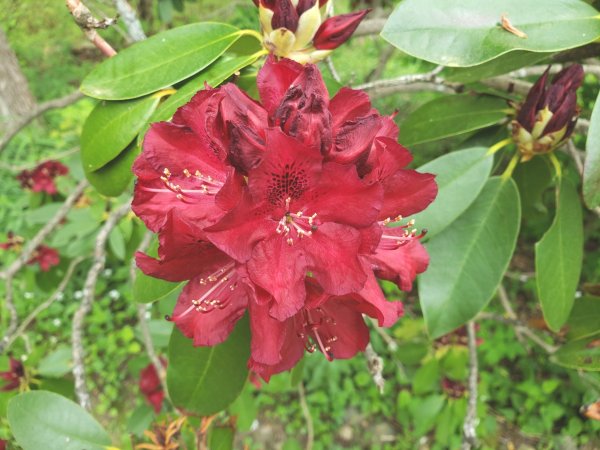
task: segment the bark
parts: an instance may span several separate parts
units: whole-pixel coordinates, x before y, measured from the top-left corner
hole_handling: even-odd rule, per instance
[[[36,103],[34,98],[29,89],[28,83],[20,67],[16,56],[10,47],[8,41],[4,33],[0,28],[0,128],[0,132],[6,128],[6,124],[27,114],[34,108]]]

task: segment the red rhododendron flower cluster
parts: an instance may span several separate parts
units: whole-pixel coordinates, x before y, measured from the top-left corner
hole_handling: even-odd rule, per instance
[[[9,360],[9,371],[0,372],[0,379],[4,379],[4,385],[0,389],[0,391],[6,391],[15,390],[20,387],[22,382],[25,378],[25,370],[23,365],[20,361],[16,359],[11,356]]]
[[[28,265],[39,264],[40,268],[43,272],[50,270],[50,268],[59,264],[60,258],[58,251],[55,249],[45,245],[41,245],[36,248],[31,257],[27,262]],[[11,230],[7,234],[7,241],[0,243],[0,249],[15,251],[19,252],[25,240],[21,236],[15,235]]]
[[[69,170],[68,167],[57,161],[49,160],[40,164],[32,170],[24,170],[17,175],[17,179],[23,188],[31,190],[34,192],[44,192],[52,195],[57,193],[57,189],[54,180],[58,176],[62,176],[68,174]]]
[[[146,136],[143,151],[133,167],[138,178],[133,204],[134,211],[159,237],[159,260],[139,253],[136,262],[144,273],[170,281],[189,281],[180,296],[171,319],[195,345],[212,346],[225,340],[238,320],[248,311],[252,335],[249,367],[264,378],[293,367],[306,351],[320,350],[329,359],[351,357],[366,347],[370,336],[362,314],[376,318],[381,326],[390,326],[402,315],[402,303],[386,301],[376,278],[394,281],[403,290],[410,290],[415,276],[427,269],[428,257],[411,222],[399,221],[425,208],[438,193],[433,175],[406,169],[412,155],[398,143],[398,130],[391,117],[379,115],[364,92],[343,88],[331,100],[316,66],[269,58],[257,78],[261,104],[255,101],[233,84],[201,91],[168,122],[154,124]]]
[[[156,413],[160,412],[165,394],[162,388],[159,376],[154,365],[150,363],[143,369],[140,372],[139,386],[140,390],[148,402],[153,408]],[[166,368],[166,362],[161,358],[161,362]]]

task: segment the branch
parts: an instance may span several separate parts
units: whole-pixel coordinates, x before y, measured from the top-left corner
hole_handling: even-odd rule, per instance
[[[364,353],[367,360],[367,366],[375,384],[379,390],[380,394],[384,394],[385,380],[382,374],[384,366],[384,362],[382,358],[375,352],[371,344],[369,343],[366,348]]]
[[[357,37],[371,35],[379,34],[382,30],[387,20],[386,18],[379,18],[377,19],[373,19],[363,20],[357,28],[355,32],[353,33],[353,37]]]
[[[73,374],[75,381],[75,391],[80,405],[84,408],[90,410],[91,406],[90,395],[86,385],[85,376],[85,354],[83,346],[83,330],[85,317],[91,309],[95,294],[96,285],[99,274],[104,267],[106,258],[106,243],[110,233],[114,227],[118,224],[119,220],[129,212],[130,208],[130,202],[127,202],[111,213],[97,235],[93,263],[87,275],[84,286],[83,293],[83,297],[79,307],[74,315],[72,329]]]
[[[450,83],[437,75],[443,70],[443,66],[437,66],[435,69],[427,73],[403,75],[396,78],[372,81],[355,86],[354,89],[365,90],[374,98],[400,92],[408,92],[426,90],[433,90],[441,92],[455,93],[463,91],[463,86],[457,83]]]
[[[314,443],[314,427],[311,414],[306,400],[304,385],[302,381],[298,384],[298,390],[301,409],[306,422],[307,436],[307,441],[305,446],[305,450],[312,450]]]
[[[135,11],[127,1],[128,0],[113,0],[120,17],[125,25],[128,34],[131,40],[135,42],[147,39],[144,31]]]
[[[116,22],[116,19],[105,18],[104,20],[100,20],[96,19],[88,8],[79,0],[66,0],[66,5],[74,19],[76,23],[82,30],[90,42],[100,50],[105,56],[110,57],[114,56],[116,52],[113,47],[98,34],[97,29],[104,29],[110,26]]]
[[[475,325],[473,321],[469,321],[466,326],[468,335],[469,367],[468,388],[469,394],[467,407],[467,411],[463,427],[463,438],[462,449],[467,450],[477,446],[476,426],[478,421],[477,416],[478,377],[478,362]]]
[[[55,99],[36,105],[32,112],[25,116],[21,117],[14,121],[5,133],[0,140],[0,153],[5,149],[7,145],[14,137],[18,133],[33,120],[42,114],[52,109],[62,108],[76,102],[85,96],[78,91],[76,91],[61,98]]]
[[[36,307],[23,321],[14,332],[15,333],[5,335],[0,344],[0,354],[9,348],[18,337],[23,334],[32,321],[42,312],[51,306],[62,294],[69,282],[74,272],[76,267],[84,258],[80,257],[75,259],[71,262],[63,279],[55,291],[47,300]]]
[[[13,276],[30,260],[33,253],[44,240],[64,219],[72,207],[77,201],[89,183],[83,179],[75,188],[73,192],[69,195],[61,207],[49,221],[38,232],[27,244],[19,256],[4,272],[0,272],[0,278],[8,279]]]
[[[165,368],[157,355],[153,344],[151,335],[146,316],[146,306],[143,304],[138,304],[137,307],[138,325],[139,323],[143,343],[146,351],[159,377],[160,383],[164,393],[167,394],[168,390],[167,389]],[[152,232],[147,232],[144,237],[137,250],[141,252],[145,252],[149,246],[152,236]],[[130,268],[130,277],[132,285],[135,281],[136,275],[136,267],[135,258],[133,258]]]

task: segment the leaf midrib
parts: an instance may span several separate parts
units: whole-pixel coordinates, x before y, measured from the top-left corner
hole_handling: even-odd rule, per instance
[[[190,398],[193,401],[196,397],[199,391],[203,387],[203,383],[208,374],[209,370],[215,351],[216,346],[211,346],[204,369],[198,380],[198,381]]]

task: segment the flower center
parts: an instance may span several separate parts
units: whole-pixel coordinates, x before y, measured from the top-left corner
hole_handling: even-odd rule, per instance
[[[156,188],[142,187],[145,191],[158,193],[171,192],[175,193],[178,199],[185,203],[195,203],[195,201],[207,195],[212,196],[216,195],[224,184],[223,182],[204,174],[197,170],[192,174],[187,168],[182,171],[183,177],[179,176],[179,182],[185,183],[187,186],[183,187],[172,180],[173,175],[169,169],[165,167],[163,174],[160,178],[164,185],[164,188]]]
[[[292,213],[290,210],[291,197],[286,198],[286,212],[282,218],[280,219],[276,228],[276,232],[286,238],[286,242],[290,246],[294,244],[294,237],[299,240],[305,237],[310,237],[318,228],[316,221],[317,213],[312,214],[311,216],[305,215],[303,211]]]
[[[378,248],[384,250],[395,250],[405,245],[414,240],[418,240],[424,237],[427,233],[427,229],[422,229],[421,233],[417,234],[418,230],[414,226],[416,220],[412,219],[405,224],[390,228],[386,226],[391,223],[397,223],[401,221],[403,217],[399,216],[393,219],[389,218],[379,222],[379,225],[383,228],[383,233]]]
[[[331,351],[331,345],[338,340],[337,336],[328,332],[325,328],[327,326],[336,326],[335,320],[324,312],[322,308],[316,308],[310,311],[305,308],[302,312],[302,322],[300,326],[301,330],[296,334],[304,343],[306,350],[312,354],[318,347],[329,361],[333,360],[334,356]]]
[[[208,276],[199,280],[199,284],[203,286],[202,293],[198,299],[193,299],[190,306],[180,314],[172,317],[167,316],[166,319],[172,321],[177,321],[194,311],[201,313],[208,313],[216,309],[224,309],[230,302],[233,292],[238,288],[238,277],[233,262],[224,266]]]

